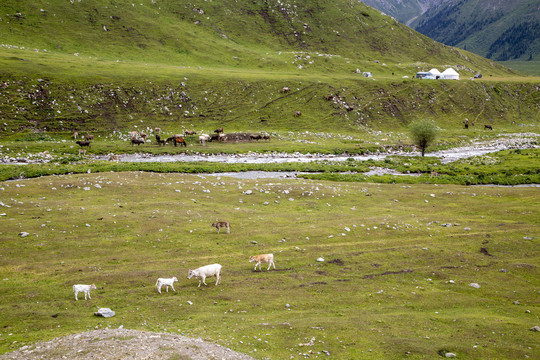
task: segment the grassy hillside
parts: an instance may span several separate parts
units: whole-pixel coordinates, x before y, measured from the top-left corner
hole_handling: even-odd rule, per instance
[[[391,75],[373,80],[360,77],[352,78],[345,77],[340,80],[320,77],[268,76],[248,73],[212,72],[212,76],[205,71],[195,70],[172,73],[167,78],[136,76],[111,80],[103,77],[72,77],[68,79],[54,76],[37,79],[29,77],[16,77],[5,79],[0,98],[3,126],[0,130],[5,138],[16,139],[32,131],[50,131],[67,135],[75,130],[92,132],[98,135],[106,135],[115,130],[121,131],[159,127],[172,132],[181,132],[185,129],[194,129],[199,132],[211,132],[221,125],[229,131],[320,131],[350,134],[374,130],[404,129],[413,119],[428,118],[436,120],[442,128],[459,129],[464,118],[469,118],[481,126],[485,123],[495,125],[500,129],[514,127],[516,132],[523,125],[537,126],[540,103],[536,82],[523,81],[439,81],[402,79]],[[286,94],[281,91],[285,85],[292,90]],[[301,111],[302,116],[295,116],[295,111]]]
[[[402,127],[416,118],[433,117],[444,126],[451,126],[465,117],[496,124],[529,123],[538,117],[538,104],[535,80],[515,78],[507,82],[512,71],[476,55],[439,44],[359,2],[293,1],[281,3],[274,1],[144,1],[136,3],[103,1],[8,1],[0,3],[0,31],[3,35],[0,51],[0,105],[2,125],[0,135],[9,136],[35,131],[69,132],[76,130],[97,132],[159,126],[175,131],[192,128],[212,131],[217,126],[226,126],[228,130],[298,131],[303,130],[356,132],[371,128],[378,129]],[[455,67],[465,80],[480,72],[491,82],[506,76],[505,83],[452,83],[418,82],[409,80],[418,70]],[[373,72],[374,78],[361,77],[364,71]],[[279,91],[286,85],[293,90],[285,94]],[[302,117],[293,117],[296,111],[302,111]]]
[[[306,71],[334,71],[332,63],[336,62],[340,71],[354,71],[360,62],[377,60],[395,63],[408,63],[426,59],[433,63],[455,63],[460,53],[436,43],[360,2],[314,0],[309,2],[292,0],[283,2],[263,0],[249,1],[170,1],[111,2],[106,0],[80,1],[45,0],[31,1],[6,0],[0,4],[1,29],[3,48],[20,47],[42,52],[64,54],[108,60],[120,60],[189,66],[288,70],[302,68]],[[490,65],[480,58],[473,57],[467,60],[460,59],[461,64],[470,68],[481,68]]]

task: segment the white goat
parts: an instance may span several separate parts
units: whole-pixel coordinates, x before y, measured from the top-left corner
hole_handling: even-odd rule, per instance
[[[75,295],[75,298],[78,302],[78,293],[80,292],[84,292],[85,296],[85,300],[87,300],[87,298],[91,299],[90,295],[90,291],[93,289],[97,289],[96,288],[95,284],[90,285],[76,284],[77,285],[73,285],[73,291]]]
[[[158,278],[156,283],[155,285],[158,289],[158,291],[161,295],[161,290],[162,286],[166,286],[166,290],[168,293],[168,287],[171,286],[172,290],[176,292],[176,291],[173,285],[175,281],[178,281],[176,277],[172,277],[174,278]]]
[[[193,277],[199,279],[199,283],[198,287],[202,286],[201,285],[201,281],[205,285],[207,285],[205,281],[206,277],[217,276],[216,287],[220,281],[220,274],[222,267],[219,263],[210,265],[203,266],[194,270],[188,270],[188,274],[187,278],[190,279]]]

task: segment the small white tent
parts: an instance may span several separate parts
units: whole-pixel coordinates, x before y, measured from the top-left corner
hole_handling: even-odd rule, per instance
[[[429,69],[429,74],[430,72],[433,76],[433,78],[438,79],[442,77],[440,71],[435,68],[434,68],[430,70]]]
[[[445,70],[441,73],[443,79],[455,80],[459,80],[459,75],[454,69],[450,68],[449,68]]]

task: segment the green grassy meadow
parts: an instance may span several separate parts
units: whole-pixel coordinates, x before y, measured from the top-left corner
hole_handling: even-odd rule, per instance
[[[438,44],[357,1],[140,0],[136,3],[116,1],[5,0],[0,3],[0,287],[0,354],[53,338],[97,328],[119,327],[200,337],[261,359],[327,358],[344,359],[436,359],[451,351],[460,359],[506,359],[539,358],[538,333],[528,330],[539,324],[538,187],[471,186],[478,184],[540,184],[539,148],[513,149],[445,164],[439,158],[389,157],[383,160],[277,164],[165,163],[133,163],[106,161],[109,154],[312,154],[352,155],[412,149],[407,129],[410,123],[425,118],[438,124],[439,136],[428,152],[526,134],[533,147],[538,144],[540,104],[539,77],[527,76],[466,51]],[[188,130],[210,134],[222,126],[226,132],[269,133],[272,141],[199,144],[197,136],[186,136],[187,148],[156,145],[154,128],[162,128],[162,139]],[[242,180],[205,174],[248,170],[309,172],[299,179]],[[223,284],[197,288],[197,280],[186,280],[188,269],[217,262],[223,265]],[[456,67],[460,81],[416,80],[413,75],[434,68]],[[277,271],[254,271],[249,255],[274,252]],[[154,285],[158,277],[178,277],[177,292],[158,294]],[[72,132],[96,137],[86,157],[80,157]],[[96,283],[91,300],[74,300],[72,285]],[[419,176],[362,175],[372,168],[385,168]],[[147,132],[150,141],[139,147],[129,145],[131,131]],[[218,234],[209,225],[218,220],[231,221],[231,234]],[[92,315],[100,307],[110,307],[117,315],[106,320]],[[472,123],[468,130],[463,129],[464,118]],[[31,162],[14,166],[12,159]],[[470,79],[479,72],[483,79]]]
[[[436,358],[448,351],[468,359],[514,359],[540,356],[536,334],[528,329],[538,324],[539,257],[538,188],[421,184],[401,185],[282,179],[248,180],[202,175],[131,172],[106,172],[87,174],[52,176],[1,183],[0,234],[0,293],[0,352],[7,352],[32,343],[91,329],[122,326],[141,330],[170,332],[207,339],[260,359],[309,358],[326,358],[325,350],[338,359],[415,359]],[[224,266],[221,285],[197,288],[197,280],[186,280],[187,269],[218,262]],[[277,271],[254,271],[247,258],[252,254],[274,252]],[[77,283],[96,283],[91,300],[75,302],[71,287]],[[154,285],[157,277],[178,277],[177,292],[158,294]],[[231,221],[231,234],[218,234],[209,225],[218,219]],[[107,320],[93,316],[98,307],[111,307],[117,315]],[[314,346],[300,346],[314,338]]]

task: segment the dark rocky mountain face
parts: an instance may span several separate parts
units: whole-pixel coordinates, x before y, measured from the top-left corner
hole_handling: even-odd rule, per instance
[[[447,45],[459,47],[497,61],[518,60],[530,61],[539,59],[540,47],[540,3],[536,0],[383,0],[364,0],[363,2],[382,11],[413,28],[421,33]]]

